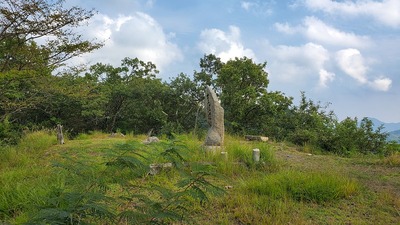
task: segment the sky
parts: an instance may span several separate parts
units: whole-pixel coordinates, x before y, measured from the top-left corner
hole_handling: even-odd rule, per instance
[[[305,91],[306,97],[322,104],[330,104],[328,109],[333,110],[340,120],[349,117],[354,118],[373,117],[385,122],[400,122],[400,0],[246,0],[108,0],[67,0],[68,6],[78,6],[88,10],[93,8],[98,12],[81,31],[84,37],[104,41],[104,47],[94,52],[75,59],[71,63],[95,63],[100,62],[118,66],[124,57],[136,58],[154,63],[160,71],[158,77],[168,82],[182,72],[192,77],[194,70],[199,71],[200,58],[207,54],[213,54],[219,57],[225,62],[236,57],[248,57],[259,63],[266,62],[269,82],[268,91],[281,91],[287,96],[293,96],[295,105],[299,103],[301,91]]]

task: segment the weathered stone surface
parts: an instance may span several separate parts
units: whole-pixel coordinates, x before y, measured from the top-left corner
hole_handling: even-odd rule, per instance
[[[64,140],[62,129],[62,125],[60,124],[58,124],[57,127],[57,138],[58,144],[63,144],[65,143]]]
[[[155,175],[159,173],[163,170],[167,168],[171,168],[173,167],[173,163],[161,163],[157,164],[150,164],[149,166],[150,170],[149,170],[148,174],[153,175]]]
[[[160,141],[157,137],[153,136],[150,137],[148,137],[144,142],[143,140],[143,144],[147,144],[159,142]]]
[[[259,141],[264,142],[268,141],[268,137],[260,136],[249,135],[245,135],[245,139],[249,141]]]
[[[258,149],[253,149],[253,161],[255,162],[259,162],[260,160],[260,150]]]
[[[224,141],[224,110],[221,106],[215,92],[213,91],[211,87],[207,86],[206,88],[205,105],[205,110],[208,123],[210,127],[207,134],[204,146],[222,146]]]

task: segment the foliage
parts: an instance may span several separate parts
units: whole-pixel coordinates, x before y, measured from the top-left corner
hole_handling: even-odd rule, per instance
[[[123,59],[120,67],[114,67],[110,65],[105,65],[100,63],[93,65],[85,75],[86,79],[94,81],[102,98],[95,107],[101,112],[97,114],[101,125],[100,129],[110,132],[115,132],[118,128],[125,132],[145,133],[151,129],[160,129],[166,122],[166,115],[162,107],[165,85],[155,76],[158,72],[155,65],[150,62],[146,63],[136,58],[132,59],[127,58]]]
[[[225,125],[227,132],[240,135],[251,134],[268,136],[272,140],[288,140],[300,146],[310,146],[318,151],[329,151],[345,155],[352,152],[373,153],[385,153],[387,136],[380,128],[373,130],[372,122],[366,119],[356,124],[351,119],[339,122],[333,112],[328,110],[328,104],[324,106],[306,98],[305,93],[301,92],[301,100],[298,106],[293,105],[293,99],[278,91],[272,92],[268,91],[269,80],[266,70],[267,63],[256,63],[251,59],[245,57],[232,59],[226,62],[211,54],[200,59],[200,72],[195,71],[192,78],[182,73],[168,83],[164,83],[157,78],[158,70],[152,62],[144,62],[137,58],[123,58],[119,67],[106,64],[96,63],[87,70],[72,69],[57,76],[50,75],[54,70],[62,65],[65,60],[100,47],[99,43],[84,41],[72,30],[94,15],[92,11],[88,11],[75,7],[63,9],[63,1],[49,2],[41,0],[34,0],[29,2],[17,1],[7,1],[2,6],[2,21],[6,26],[2,27],[0,50],[4,53],[0,72],[0,135],[3,144],[15,144],[24,129],[52,128],[61,123],[72,136],[95,130],[101,130],[110,133],[116,132],[142,134],[152,130],[154,134],[165,134],[180,133],[192,131],[200,135],[208,128],[203,111],[204,89],[206,85],[213,87],[220,99],[225,112]],[[34,41],[46,35],[53,36],[45,44],[39,45]],[[19,28],[16,24],[22,24],[24,28]]]
[[[22,0],[5,0],[0,6],[0,40],[2,53],[0,57],[0,72],[8,71],[12,69],[23,70],[37,68],[37,66],[45,64],[50,70],[60,66],[68,59],[93,50],[98,48],[102,45],[88,41],[82,40],[80,35],[74,32],[74,28],[78,27],[94,15],[94,11],[87,11],[77,7],[65,8],[62,0],[53,1],[37,0],[26,1]],[[39,46],[34,43],[36,39],[47,37],[46,43]]]
[[[4,0],[0,6],[0,120],[1,125],[0,136],[4,137],[5,142],[14,144],[22,129],[53,126],[62,116],[58,115],[66,104],[71,109],[75,109],[76,103],[67,95],[68,91],[64,80],[59,77],[53,77],[49,74],[64,65],[65,61],[79,55],[99,48],[102,44],[91,41],[83,40],[80,34],[75,32],[75,28],[80,26],[94,15],[94,11],[87,11],[78,7],[65,8],[62,0],[53,1],[37,0],[26,1],[20,0]],[[80,93],[84,90],[74,90]]]
[[[189,213],[193,204],[203,205],[207,203],[211,196],[224,193],[222,189],[212,183],[216,174],[213,168],[199,164],[188,163],[185,159],[186,146],[178,141],[163,142],[155,145],[146,146],[136,141],[128,141],[124,143],[118,143],[111,148],[105,150],[103,155],[96,160],[83,156],[76,158],[72,152],[63,152],[52,163],[52,167],[44,167],[38,166],[31,170],[27,169],[33,165],[29,163],[17,166],[15,170],[0,175],[1,180],[0,195],[0,221],[8,221],[13,218],[20,218],[22,223],[35,224],[97,224],[102,223],[155,224],[190,221]],[[149,163],[172,162],[174,167],[155,176],[149,175]],[[34,149],[24,150],[27,155],[43,156],[44,149],[48,149],[48,145],[39,145],[40,141],[32,140],[31,146],[42,146],[40,150]],[[32,135],[40,138],[44,135],[40,133],[33,133]],[[21,145],[18,151],[25,149],[28,143]],[[15,182],[20,182],[16,187]],[[35,184],[32,188],[29,184]]]
[[[228,158],[222,160],[219,154],[213,156],[205,155],[201,148],[202,140],[198,140],[192,135],[177,135],[175,140],[144,145],[140,142],[145,136],[110,137],[105,133],[88,134],[82,139],[69,141],[64,145],[54,145],[44,140],[54,138],[54,134],[40,131],[32,134],[20,147],[6,147],[0,160],[0,222],[6,224],[181,224],[285,224],[324,223],[328,221],[336,224],[349,223],[373,223],[398,224],[398,177],[399,168],[396,162],[397,156],[382,158],[378,156],[366,155],[359,157],[344,158],[333,155],[310,155],[295,151],[293,147],[274,142],[246,142],[240,137],[226,136],[227,144],[224,150],[228,151]],[[160,170],[157,175],[148,175],[149,163],[159,164],[173,161],[173,167]],[[261,161],[257,163],[252,162],[251,153],[255,147],[261,150]],[[222,192],[221,187],[225,187],[224,195],[214,195]]]

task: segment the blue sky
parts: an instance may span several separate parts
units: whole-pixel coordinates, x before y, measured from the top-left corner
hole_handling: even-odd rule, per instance
[[[330,109],[334,111],[340,120],[348,116],[361,118],[367,116],[377,118],[385,122],[400,122],[400,0],[263,0],[217,0],[69,0],[66,4],[79,6],[88,9],[95,8],[98,13],[81,32],[87,37],[105,41],[105,46],[101,49],[74,60],[70,63],[85,62],[91,63],[102,62],[118,66],[123,57],[137,57],[144,61],[150,61],[156,64],[160,71],[159,77],[166,81],[182,72],[191,76],[194,70],[199,70],[198,63],[204,54],[215,54],[225,61],[231,58],[247,56],[258,62],[267,61],[267,69],[270,81],[269,90],[273,91],[277,90],[294,97],[297,105],[301,91],[306,91],[306,96],[316,102],[331,103]]]

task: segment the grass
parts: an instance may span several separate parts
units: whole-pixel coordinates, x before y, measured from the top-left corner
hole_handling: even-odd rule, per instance
[[[138,220],[143,215],[137,210],[139,206],[155,218],[176,217],[178,222],[181,215],[193,218],[182,223],[211,224],[400,224],[400,165],[398,152],[383,158],[371,156],[345,158],[332,155],[315,155],[316,151],[298,152],[297,147],[283,143],[246,142],[240,137],[226,135],[225,146],[220,150],[228,152],[228,157],[223,159],[219,153],[213,155],[205,154],[202,147],[203,141],[192,135],[178,135],[175,143],[162,138],[160,143],[145,145],[142,142],[146,137],[130,135],[113,137],[99,132],[79,135],[75,140],[67,140],[66,145],[57,145],[55,134],[45,131],[30,133],[16,146],[0,149],[0,223],[21,224],[34,220],[42,224],[51,215],[75,215],[70,219],[76,223],[106,224],[111,222],[115,216],[124,212],[125,217],[120,217],[119,223],[128,223],[129,215]],[[166,169],[154,176],[146,175],[147,164],[173,162],[184,169]],[[261,161],[256,163],[252,159],[252,151],[255,147],[261,150]],[[163,215],[157,214],[157,206],[165,209]],[[222,188],[226,194],[214,195],[209,193],[221,193]],[[153,204],[151,208],[146,206],[146,202]],[[205,197],[209,201],[199,201]],[[190,171],[185,172],[188,164]],[[173,222],[167,218],[164,222]]]
[[[395,152],[386,157],[380,160],[380,162],[381,164],[395,167],[399,167],[400,165],[400,152]]]
[[[339,175],[320,173],[309,173],[294,171],[281,171],[276,173],[252,180],[247,180],[243,183],[244,191],[248,191],[260,195],[260,196],[265,195],[271,198],[280,199],[290,198],[294,200],[315,203],[322,203],[350,197],[356,194],[359,188],[357,183]]]

